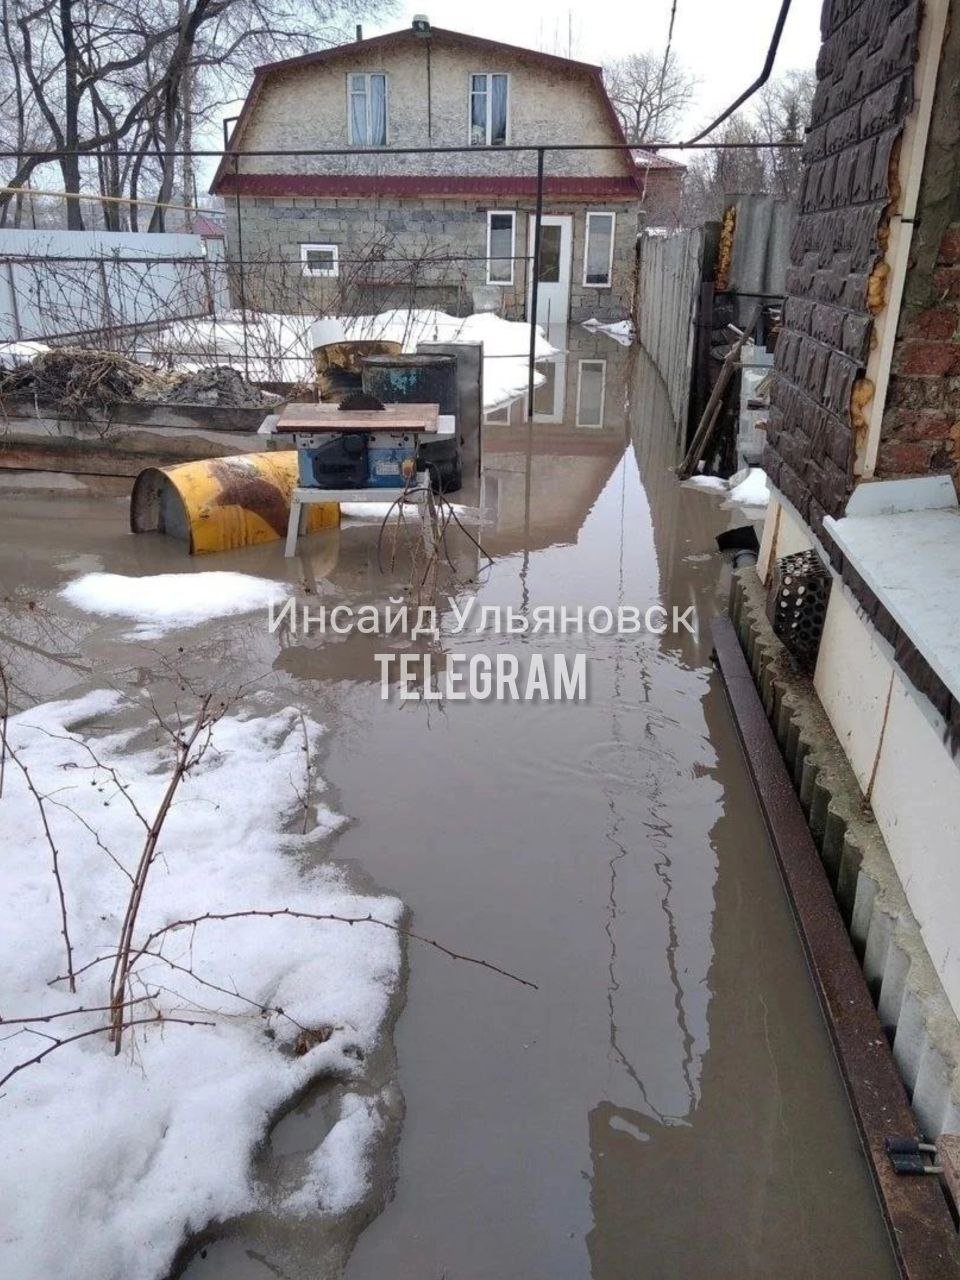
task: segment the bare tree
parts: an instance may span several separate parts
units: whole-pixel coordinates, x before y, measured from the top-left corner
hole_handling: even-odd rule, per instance
[[[773,144],[802,142],[806,125],[811,117],[813,96],[816,86],[816,75],[811,71],[790,71],[770,82],[758,93],[753,113],[753,117],[762,141]],[[799,149],[792,147],[782,147],[770,151],[768,155],[768,176],[775,194],[788,198],[794,196],[798,190],[802,162]]]
[[[769,82],[756,96],[747,109],[736,114],[710,137],[713,142],[739,144],[736,149],[705,150],[693,156],[689,163],[684,192],[684,220],[689,226],[721,217],[730,197],[739,194],[768,194],[791,200],[798,190],[802,163],[800,149],[795,146],[777,145],[801,142],[810,117],[812,98],[816,83],[814,73],[806,71],[791,71]]]
[[[604,77],[609,95],[623,127],[627,141],[638,144],[666,139],[677,128],[684,113],[692,100],[696,84],[694,77],[685,70],[673,52],[664,60],[661,54],[648,51],[629,55],[609,64],[604,70]]]
[[[175,152],[193,144],[198,124],[208,124],[217,107],[245,92],[252,67],[259,62],[298,53],[344,39],[350,18],[381,15],[392,7],[392,0],[228,0],[158,0],[152,7],[126,0],[3,0],[6,55],[12,67],[0,75],[0,143],[17,157],[4,185],[21,190],[45,160],[39,150],[56,150],[63,190],[73,196],[92,189],[115,199],[103,205],[105,226],[120,227],[124,219],[115,198],[127,191],[134,200],[144,189],[158,190],[160,202],[168,201],[177,184]],[[77,230],[85,224],[80,200],[67,199],[67,226]],[[193,166],[188,156],[180,169],[187,199],[193,199]],[[163,229],[164,211],[154,206],[149,222],[152,230]],[[0,193],[0,221],[17,192]],[[135,204],[129,222],[138,224]],[[35,134],[24,130],[36,119]]]

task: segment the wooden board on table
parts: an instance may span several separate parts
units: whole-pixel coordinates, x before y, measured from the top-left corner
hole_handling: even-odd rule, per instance
[[[333,433],[366,432],[415,432],[423,434],[435,434],[438,428],[439,406],[435,404],[412,404],[388,405],[382,410],[339,410],[335,405],[295,403],[284,407],[279,416],[275,433],[329,432]]]

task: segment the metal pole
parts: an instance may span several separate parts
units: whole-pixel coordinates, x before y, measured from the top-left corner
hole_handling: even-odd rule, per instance
[[[237,223],[238,280],[244,359],[244,376],[249,382],[249,361],[246,300],[244,269],[242,230],[242,207],[238,184],[235,200]],[[239,157],[234,158],[235,173],[239,171]]]
[[[528,378],[528,421],[532,421],[534,413],[534,393],[539,275],[543,202],[544,149],[541,145],[537,151],[537,186],[532,271],[530,313],[528,317],[530,332]]]

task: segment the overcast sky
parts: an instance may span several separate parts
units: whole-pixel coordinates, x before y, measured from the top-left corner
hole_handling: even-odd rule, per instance
[[[415,13],[424,13],[434,25],[555,53],[599,64],[628,53],[652,50],[662,54],[667,37],[671,0],[562,0],[486,0],[470,6],[461,0],[423,0],[418,4],[409,4],[380,26],[364,25],[365,37],[407,26]],[[695,104],[687,122],[690,127],[709,121],[758,75],[765,57],[781,0],[677,0],[673,44],[679,58],[699,80]],[[813,67],[818,50],[821,0],[793,0],[773,73]]]

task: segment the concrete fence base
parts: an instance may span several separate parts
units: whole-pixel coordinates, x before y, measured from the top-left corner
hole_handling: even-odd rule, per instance
[[[960,1131],[960,1024],[936,973],[888,851],[839,742],[808,678],[798,673],[791,658],[772,630],[765,613],[766,594],[753,566],[734,573],[729,612],[789,770],[872,995],[919,1123],[929,1137]]]

